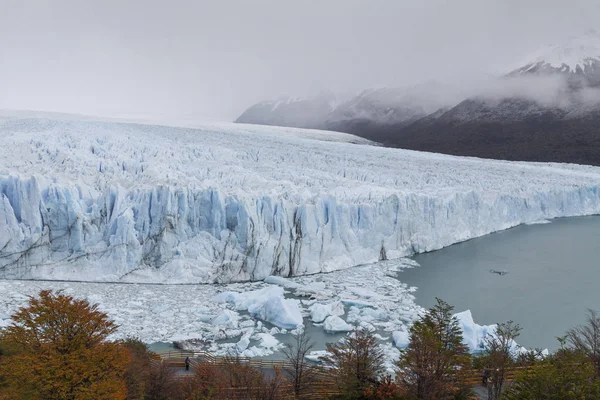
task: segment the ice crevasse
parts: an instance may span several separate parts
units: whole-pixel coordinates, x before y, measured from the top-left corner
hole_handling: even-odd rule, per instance
[[[155,168],[140,172],[147,161],[134,159],[155,149],[136,149],[136,134],[145,130],[134,126],[128,142],[120,136],[114,137],[104,131],[99,148],[125,149],[98,169],[97,151],[74,167],[60,167],[61,153],[71,137],[62,141],[41,135],[38,156],[52,159],[33,167],[6,158],[9,150],[0,150],[0,275],[4,278],[22,278],[154,282],[225,282],[259,280],[271,275],[290,276],[325,272],[431,250],[524,223],[564,216],[590,215],[600,213],[600,169],[593,167],[519,163],[470,159],[336,142],[325,142],[293,136],[269,137],[271,147],[261,148],[260,163],[239,155],[256,145],[256,133],[222,129],[196,133],[203,141],[197,147],[206,151],[210,139],[213,167],[197,167],[204,175],[193,182],[165,178]],[[68,161],[89,150],[87,142],[99,143],[92,134],[77,138],[78,149],[70,150]],[[174,155],[176,159],[190,158],[195,149],[167,142],[155,146],[186,152]],[[8,136],[13,146],[25,149],[31,137]],[[194,160],[183,171],[169,164],[170,173],[194,174]],[[223,134],[235,132],[239,140],[234,146],[222,141]],[[174,136],[191,134],[175,131]]]

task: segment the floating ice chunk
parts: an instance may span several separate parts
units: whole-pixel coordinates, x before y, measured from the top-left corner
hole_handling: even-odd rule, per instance
[[[342,303],[338,301],[332,303],[326,304],[321,304],[317,303],[313,304],[310,308],[310,312],[311,320],[316,323],[322,322],[329,316],[339,316],[344,315],[345,311]]]
[[[250,328],[254,327],[256,323],[255,322],[254,320],[248,319],[250,320],[246,320],[239,322],[239,326],[242,328]]]
[[[318,303],[311,306],[310,311],[311,320],[316,323],[318,323],[322,322],[330,315],[329,312],[329,308],[327,305],[319,304]]]
[[[281,332],[279,328],[274,327],[269,331],[270,335],[274,335],[282,333]]]
[[[318,351],[312,351],[307,355],[305,357],[307,360],[318,363],[322,362],[322,357],[327,357],[330,353],[324,350],[320,350]]]
[[[276,349],[279,345],[280,344],[278,340],[273,336],[271,334],[261,333],[256,336],[259,336],[261,341],[260,344],[261,347],[272,349]]]
[[[353,327],[337,316],[329,316],[325,321],[323,326],[325,331],[330,333],[343,332],[348,332],[353,330]]]
[[[361,321],[359,324],[359,326],[361,329],[365,329],[369,331],[370,332],[376,332],[377,329],[371,324],[370,323],[365,321]]]
[[[267,283],[280,286],[284,288],[291,289],[298,289],[303,288],[303,286],[297,283],[285,278],[277,276],[269,276],[264,279],[265,284],[266,283]]]
[[[219,325],[227,327],[225,328],[238,329],[238,323],[240,318],[238,313],[234,311],[230,310],[225,310],[220,314],[211,320],[211,325]]]
[[[361,309],[361,314],[364,320],[367,321],[379,320],[383,321],[388,319],[389,317],[388,313],[384,310],[379,308],[365,308]]]
[[[244,335],[238,343],[237,341],[236,348],[239,353],[243,353],[248,347],[250,343],[250,340],[248,336]]]
[[[470,310],[465,311],[461,312],[454,315],[458,320],[463,333],[463,343],[468,346],[469,350],[472,352],[481,351],[483,348],[485,338],[489,335],[494,336],[496,331],[496,324],[485,326],[476,324],[474,321]]]
[[[402,331],[394,331],[392,334],[395,346],[398,348],[405,348],[408,346],[409,342],[409,332],[405,330],[400,330]]]
[[[341,301],[344,305],[349,306],[354,306],[359,308],[370,307],[376,307],[373,303],[357,299],[342,299]]]
[[[247,310],[251,315],[255,317],[271,323],[281,328],[294,329],[303,322],[298,300],[284,298],[284,289],[278,286],[272,286],[258,290],[241,293],[233,292],[224,292],[214,297],[215,300],[233,303],[236,310]]]
[[[532,225],[543,224],[547,224],[551,223],[551,221],[546,219],[540,219],[542,220],[538,220],[526,223],[526,225]]]

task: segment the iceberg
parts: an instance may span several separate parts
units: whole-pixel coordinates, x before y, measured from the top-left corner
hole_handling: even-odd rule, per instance
[[[323,326],[324,330],[329,333],[348,332],[353,330],[353,327],[348,324],[338,316],[330,316],[325,319]]]
[[[310,308],[310,315],[312,322],[316,323],[320,323],[324,321],[328,316],[339,316],[344,315],[345,312],[343,304],[339,301],[335,301],[335,302],[327,304],[323,304],[317,303],[313,304]]]
[[[221,283],[262,280],[270,276],[291,277],[332,271],[436,249],[513,226],[560,217],[600,214],[600,168],[568,164],[510,162],[458,157],[349,143],[354,136],[298,129],[219,124],[194,129],[88,120],[84,121],[10,116],[0,120],[0,278],[167,283]]]
[[[461,312],[453,315],[458,319],[463,336],[463,343],[469,348],[470,352],[475,352],[482,351],[484,347],[484,339],[489,336],[494,337],[496,332],[496,325],[480,325],[475,323],[470,310]]]
[[[233,292],[223,292],[214,297],[214,300],[233,304],[236,310],[247,310],[249,314],[255,317],[284,329],[295,329],[303,323],[299,302],[298,300],[284,298],[284,289],[278,286],[270,286],[263,289],[241,293]]]
[[[409,333],[406,329],[401,331],[393,331],[392,336],[395,346],[402,349],[407,347],[409,344]]]
[[[214,325],[218,325],[223,326],[230,329],[237,329],[239,321],[239,316],[236,312],[229,310],[225,310],[210,322]]]

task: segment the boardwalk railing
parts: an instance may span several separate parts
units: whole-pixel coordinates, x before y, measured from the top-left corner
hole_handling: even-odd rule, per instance
[[[166,362],[170,365],[183,363],[188,356],[191,362],[197,363],[200,362],[208,362],[214,365],[224,365],[233,361],[261,369],[273,369],[277,367],[283,369],[288,369],[293,368],[292,364],[286,361],[278,360],[267,360],[244,357],[233,357],[229,358],[225,357],[217,357],[208,352],[202,351],[171,350],[167,351],[156,352],[157,356],[164,362]],[[321,375],[330,377],[330,375],[325,371],[320,371]]]
[[[538,366],[525,366],[521,367],[514,367],[506,369],[504,377],[504,382],[509,383],[513,381],[518,375],[527,371],[533,371],[540,367]],[[460,382],[468,386],[477,386],[482,384],[483,380],[482,371],[480,370],[470,370],[466,377]]]
[[[262,370],[279,368],[283,370],[293,369],[293,365],[287,361],[277,360],[268,360],[234,357],[230,358],[224,357],[217,357],[207,352],[203,351],[170,350],[157,352],[157,362],[161,361],[170,366],[181,368],[185,367],[185,358],[190,357],[190,369],[195,370],[201,362],[205,362],[214,367],[223,367],[232,362],[241,363]],[[322,367],[317,367],[316,376],[318,380],[310,384],[310,393],[303,394],[302,399],[319,399],[340,394],[339,390],[330,371]],[[466,386],[476,387],[482,384],[482,370],[469,370],[464,372],[460,383]],[[537,366],[509,368],[505,372],[505,383],[510,383],[521,373],[528,371],[536,371]],[[258,392],[260,388],[247,387],[237,388],[226,388],[227,393],[231,394],[232,398],[237,398],[236,394]],[[280,398],[285,399],[294,399],[292,385],[284,385],[282,388],[284,393],[291,393]],[[188,379],[192,374],[176,376],[180,379]]]

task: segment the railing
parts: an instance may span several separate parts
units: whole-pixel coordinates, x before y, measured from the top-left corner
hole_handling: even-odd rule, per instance
[[[235,358],[217,357],[207,352],[202,351],[170,350],[157,352],[157,362],[163,362],[170,366],[181,368],[185,367],[185,358],[190,357],[190,369],[195,370],[201,362],[206,362],[215,367],[225,366],[233,361],[259,369],[270,369],[281,368],[282,370],[293,369],[293,364],[286,361],[276,360],[268,360],[233,357]],[[301,396],[303,400],[319,399],[339,394],[339,390],[335,384],[333,374],[321,367],[317,367],[314,373],[318,380],[310,385],[309,393]],[[482,370],[468,370],[463,373],[460,381],[462,385],[474,387],[482,384]],[[536,366],[508,368],[505,373],[504,383],[513,382],[517,375],[523,372],[536,370]],[[232,398],[236,398],[236,393],[258,392],[259,388],[232,388],[223,389],[231,394]],[[293,387],[285,384],[282,388],[284,393],[293,393]],[[178,379],[187,379],[193,374],[176,375]],[[294,399],[293,394],[285,395],[280,399]]]
[[[204,351],[198,351],[176,350],[169,350],[165,351],[154,352],[159,358],[163,360],[174,359],[184,359],[188,357],[191,359],[198,358],[206,361],[213,362],[217,360],[215,356],[208,352]]]
[[[157,356],[162,360],[172,364],[180,361],[183,362],[188,356],[192,362],[193,361],[197,363],[198,360],[218,365],[224,365],[233,361],[261,369],[269,369],[277,367],[284,369],[294,368],[292,364],[286,361],[278,360],[267,360],[244,357],[234,357],[230,358],[224,357],[217,357],[208,352],[202,351],[170,350],[156,352]],[[324,371],[316,371],[328,376],[330,375]]]
[[[527,371],[532,371],[538,368],[538,366],[525,366],[523,367],[515,367],[509,368],[505,370],[504,378],[504,382],[509,383],[513,381],[520,373]],[[469,386],[476,386],[481,385],[483,381],[482,370],[470,370],[466,377],[460,381],[462,383]]]

